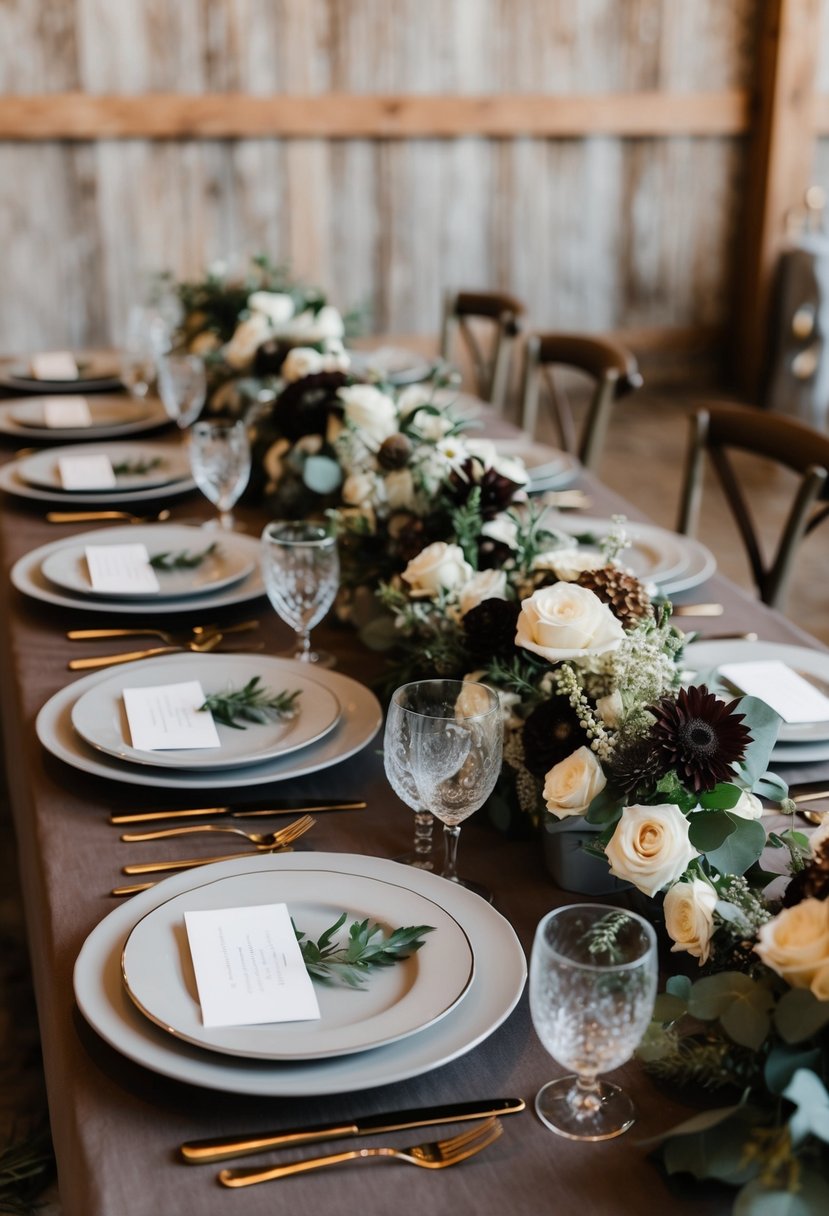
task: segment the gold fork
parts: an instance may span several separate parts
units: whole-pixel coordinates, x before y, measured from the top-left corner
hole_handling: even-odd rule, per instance
[[[126,875],[136,875],[185,869],[220,861],[236,860],[247,854],[237,853],[215,857],[179,859],[175,860],[155,862],[135,863],[123,866],[121,871]],[[303,816],[284,828],[273,833],[273,843],[267,846],[256,846],[262,852],[271,852],[287,846],[304,834],[314,825],[315,821],[312,816]]]
[[[224,1169],[218,1174],[218,1180],[223,1186],[236,1188],[286,1177],[345,1162],[379,1157],[396,1159],[427,1169],[437,1170],[453,1166],[481,1152],[499,1138],[503,1129],[499,1120],[494,1118],[455,1137],[412,1146],[406,1149],[386,1147],[361,1148],[296,1162],[287,1165],[267,1168],[247,1167]]]
[[[145,516],[138,516],[122,510],[101,510],[79,511],[49,511],[46,515],[46,520],[51,523],[64,524],[101,521],[120,521],[132,524],[145,524],[159,522],[164,522],[170,519],[172,512],[168,509],[163,509],[155,515]]]
[[[168,645],[177,645],[177,638],[175,634],[166,630],[153,627],[136,626],[125,628],[88,628],[67,630],[66,636],[68,640],[80,641],[143,636],[156,637]],[[259,620],[250,620],[227,625],[211,624],[192,626],[191,631],[197,640],[202,640],[208,636],[220,632],[226,634],[248,632],[259,628]]]
[[[188,825],[144,832],[128,832],[121,835],[120,840],[124,842],[140,842],[205,833],[229,833],[243,837],[259,848],[271,848],[283,842],[281,830],[264,833],[248,832],[242,828],[228,825],[201,824],[197,825]],[[295,823],[303,823],[301,819]]]
[[[183,652],[208,653],[217,648],[223,640],[223,633],[214,633],[201,640],[194,640],[182,643],[111,655],[88,657],[70,660],[67,665],[70,671],[92,670],[104,667],[137,661],[163,655]]]

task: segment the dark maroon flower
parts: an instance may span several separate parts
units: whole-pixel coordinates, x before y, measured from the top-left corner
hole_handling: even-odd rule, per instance
[[[713,788],[719,782],[733,778],[733,765],[744,758],[746,748],[752,738],[743,721],[744,715],[735,712],[738,701],[725,702],[702,685],[680,690],[676,697],[665,697],[649,709],[657,718],[650,732],[650,741],[661,753],[668,769],[674,768],[682,781],[688,782],[696,793]]]
[[[579,717],[567,699],[557,696],[540,703],[530,714],[524,724],[522,737],[525,767],[538,777],[543,777],[557,763],[563,760],[580,747],[590,743],[580,724]]]

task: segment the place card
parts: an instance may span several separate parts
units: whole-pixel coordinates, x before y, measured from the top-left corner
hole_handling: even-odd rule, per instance
[[[74,491],[85,490],[102,490],[115,488],[117,484],[111,461],[105,454],[85,455],[62,456],[58,458],[58,468],[62,487],[66,490]]]
[[[78,379],[78,368],[74,357],[70,351],[56,351],[52,352],[44,352],[31,356],[30,367],[32,377],[36,379],[54,381],[65,380],[69,381]]]
[[[719,667],[719,674],[743,693],[754,696],[762,700],[778,713],[785,722],[792,724],[829,721],[829,698],[781,660],[766,660],[726,664]]]
[[[57,397],[42,397],[43,423],[48,428],[56,428],[61,429],[90,427],[92,423],[92,416],[87,398],[78,396],[65,398]]]
[[[286,904],[280,903],[248,907],[184,912],[185,923],[194,967],[203,1023],[207,1027],[234,1026],[319,1019],[320,1012],[312,981],[306,969]]]
[[[199,680],[172,684],[144,687],[124,688],[122,693],[133,747],[145,751],[186,749],[204,749],[221,747],[212,712],[200,710],[205,701],[205,695]]]
[[[155,571],[151,565],[146,545],[139,543],[127,543],[107,545],[91,545],[84,548],[92,588],[97,592],[118,594],[133,593],[150,593],[160,591],[160,585]]]

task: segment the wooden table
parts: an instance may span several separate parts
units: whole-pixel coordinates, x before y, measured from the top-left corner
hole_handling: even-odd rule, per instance
[[[88,933],[115,906],[109,892],[128,853],[108,821],[109,812],[163,801],[154,793],[80,774],[46,754],[34,736],[34,718],[45,701],[69,681],[67,659],[86,651],[65,639],[65,629],[94,622],[90,614],[65,611],[28,601],[11,589],[7,577],[2,580],[2,690],[6,748],[62,1202],[66,1216],[223,1216],[291,1212],[293,1216],[334,1216],[359,1210],[366,1216],[386,1216],[396,1208],[404,1212],[527,1214],[553,1210],[562,1216],[657,1211],[667,1214],[724,1213],[730,1209],[730,1193],[679,1194],[669,1189],[639,1143],[687,1117],[688,1110],[660,1092],[633,1062],[616,1077],[636,1097],[640,1120],[630,1134],[604,1144],[577,1144],[558,1138],[543,1127],[531,1109],[535,1092],[560,1070],[539,1045],[531,1024],[525,995],[505,1025],[466,1056],[423,1076],[383,1088],[324,1098],[264,1099],[223,1094],[164,1079],[128,1061],[100,1040],[76,1010],[72,988],[72,965]],[[187,1167],[176,1161],[176,1146],[187,1139],[493,1095],[525,1097],[529,1110],[505,1120],[502,1139],[479,1158],[437,1176],[402,1165],[355,1166],[230,1193],[215,1184],[215,1167]],[[279,787],[278,794],[357,795],[368,798],[367,812],[320,815],[307,847],[393,857],[411,841],[411,813],[389,790],[375,743],[353,759],[314,777]],[[463,868],[495,891],[495,907],[513,924],[527,953],[540,916],[569,897],[551,885],[536,840],[504,840],[478,815],[464,827]],[[716,629],[752,629],[764,638],[814,645],[803,633],[717,576],[684,598],[720,599],[727,608]],[[0,515],[0,539],[5,573],[19,556],[68,532],[46,524],[38,511],[7,497]],[[347,630],[320,626],[314,640],[338,653],[341,671],[365,679],[367,656]],[[255,606],[268,653],[284,647],[287,634],[264,599]],[[585,476],[597,515],[621,508],[621,501]],[[208,508],[195,495],[174,510],[174,518],[208,515]],[[818,780],[829,777],[829,764],[789,775]],[[417,1135],[398,1133],[385,1141],[402,1145],[417,1141]],[[182,841],[181,856],[194,854],[198,842]],[[248,606],[226,616],[253,615]],[[246,519],[252,532],[262,522]]]

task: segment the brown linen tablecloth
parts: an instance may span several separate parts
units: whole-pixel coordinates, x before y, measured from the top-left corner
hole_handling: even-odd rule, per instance
[[[121,1057],[88,1027],[74,1005],[72,967],[87,934],[115,905],[107,893],[119,880],[119,866],[148,846],[124,846],[106,819],[112,810],[162,803],[161,794],[86,776],[45,754],[34,734],[34,719],[43,702],[74,677],[65,669],[68,657],[92,651],[64,639],[66,628],[107,621],[27,601],[10,587],[7,571],[19,556],[70,531],[48,526],[37,511],[6,497],[0,517],[0,533],[5,575],[2,581],[2,677],[3,721],[62,1201],[66,1216],[256,1216],[284,1211],[296,1216],[335,1216],[359,1210],[367,1216],[400,1212],[527,1214],[551,1210],[563,1216],[617,1213],[726,1213],[731,1195],[723,1190],[690,1193],[669,1188],[639,1143],[688,1117],[689,1109],[656,1089],[634,1062],[620,1069],[616,1079],[636,1098],[639,1120],[628,1135],[603,1144],[578,1144],[557,1137],[540,1123],[531,1107],[537,1088],[561,1071],[540,1046],[531,1024],[526,994],[505,1025],[463,1058],[409,1082],[327,1098],[260,1099],[213,1092],[163,1078]],[[504,1120],[504,1137],[477,1159],[437,1175],[395,1163],[357,1164],[230,1193],[215,1183],[216,1167],[186,1167],[176,1160],[176,1146],[185,1139],[303,1124],[398,1108],[496,1095],[525,1097],[529,1110]],[[367,812],[320,814],[306,847],[393,857],[411,843],[412,814],[388,789],[376,741],[358,756],[326,772],[274,789],[274,795],[355,795],[368,799]],[[536,840],[506,840],[489,828],[482,813],[465,824],[461,846],[462,871],[495,891],[495,907],[513,924],[528,954],[539,917],[572,897],[552,887]],[[727,609],[716,630],[754,628],[762,637],[812,645],[812,639],[717,576],[684,598],[720,599]],[[341,671],[364,680],[373,664],[348,630],[319,626],[314,639],[338,653]],[[286,645],[286,633],[265,601],[224,614],[227,619],[259,615],[269,654]],[[598,515],[626,506],[585,476]],[[196,495],[175,508],[174,518],[208,515]],[[215,851],[214,844],[191,839],[178,842],[181,857]],[[442,1134],[385,1136],[382,1142],[405,1145]],[[828,763],[789,776],[817,780],[829,775]]]

